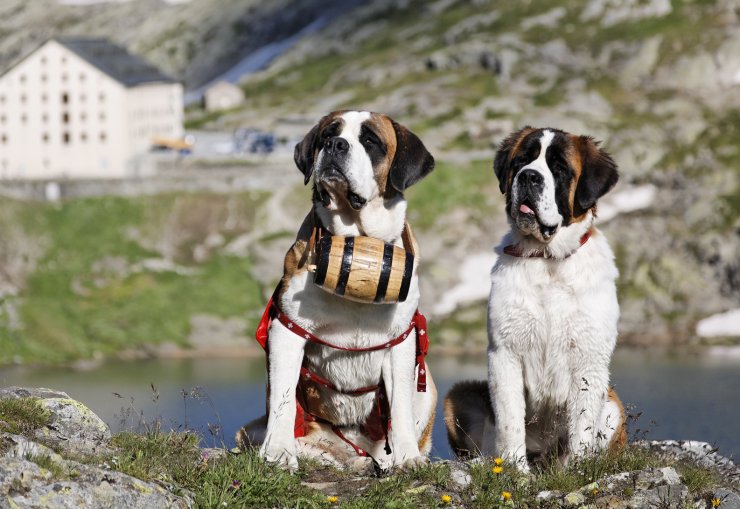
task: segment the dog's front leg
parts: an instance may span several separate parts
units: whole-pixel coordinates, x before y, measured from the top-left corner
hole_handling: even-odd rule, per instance
[[[489,391],[495,418],[495,428],[494,451],[486,450],[481,451],[486,455],[495,454],[510,461],[514,462],[521,471],[525,472],[529,471],[526,455],[525,404],[523,373],[521,363],[515,354],[506,348],[489,346],[488,354]]]
[[[269,409],[266,435],[259,455],[268,462],[295,471],[298,467],[294,431],[296,412],[296,388],[303,359],[306,341],[286,328],[282,323],[274,321],[270,329],[269,342]]]
[[[573,375],[568,404],[568,410],[569,426],[568,430],[569,452],[576,457],[581,457],[593,452],[596,446],[597,422],[600,417],[608,388],[608,367],[594,370],[592,365],[590,369],[573,369]]]
[[[390,352],[390,362],[384,364],[383,378],[388,383],[387,387],[390,400],[391,426],[391,445],[393,456],[393,466],[411,467],[425,462],[426,460],[420,453],[415,431],[413,408],[413,392],[415,388],[415,356],[416,332],[412,331],[404,342],[392,348]],[[385,371],[390,363],[390,374]]]

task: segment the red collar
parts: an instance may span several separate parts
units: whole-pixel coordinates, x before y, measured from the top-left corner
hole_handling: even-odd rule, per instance
[[[549,255],[543,250],[532,251],[525,255],[524,252],[519,244],[512,244],[504,247],[503,252],[508,255],[516,257],[531,258],[554,258],[553,256]],[[573,254],[590,239],[592,233],[590,228],[581,236],[578,248],[563,258],[567,258]]]

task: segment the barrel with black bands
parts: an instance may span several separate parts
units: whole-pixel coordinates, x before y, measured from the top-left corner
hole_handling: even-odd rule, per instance
[[[357,302],[378,304],[404,302],[407,298],[413,274],[414,256],[402,248],[375,238],[362,236],[350,237],[326,235],[317,242],[316,268],[314,274],[314,283],[332,293]]]

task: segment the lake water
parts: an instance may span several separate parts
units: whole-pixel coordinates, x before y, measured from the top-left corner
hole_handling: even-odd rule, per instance
[[[9,367],[0,369],[0,385],[47,387],[65,391],[72,397],[85,403],[115,430],[137,425],[136,413],[148,421],[158,419],[169,428],[201,431],[206,445],[220,445],[223,441],[231,448],[235,432],[241,425],[263,413],[265,402],[264,379],[264,359],[255,359],[205,359],[110,362],[86,371],[58,368],[33,368]],[[672,356],[624,349],[615,354],[612,364],[612,381],[624,403],[630,406],[633,414],[643,412],[631,430],[648,430],[647,438],[656,439],[668,438],[704,440],[718,446],[722,455],[740,457],[740,358],[736,356]],[[462,358],[432,354],[429,361],[440,395],[433,438],[433,457],[450,458],[441,405],[442,397],[456,381],[463,379],[484,379],[486,374],[486,355]],[[151,385],[155,386],[158,396],[154,395]]]

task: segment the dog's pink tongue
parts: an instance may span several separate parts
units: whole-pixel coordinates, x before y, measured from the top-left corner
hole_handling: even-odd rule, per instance
[[[525,204],[521,204],[519,210],[521,212],[525,214],[534,214],[534,211],[529,207]]]

